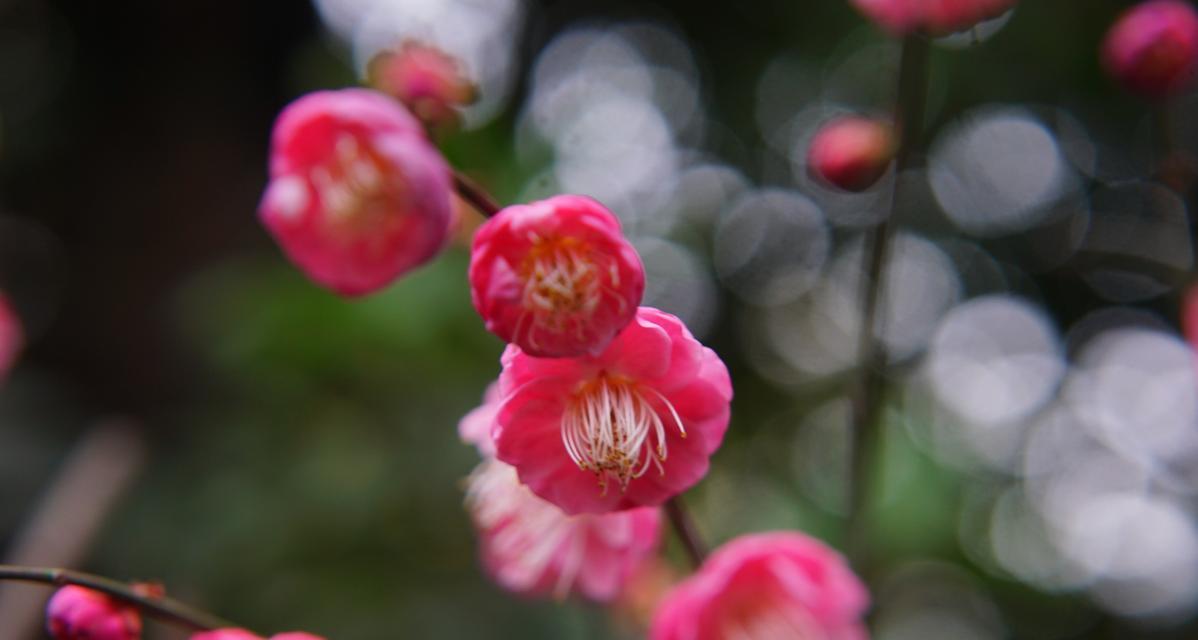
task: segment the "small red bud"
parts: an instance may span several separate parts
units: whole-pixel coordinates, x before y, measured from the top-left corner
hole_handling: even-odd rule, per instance
[[[433,127],[456,124],[459,108],[474,101],[476,97],[476,87],[464,73],[460,61],[437,48],[423,43],[408,40],[397,48],[379,53],[368,64],[368,81],[373,87],[398,99],[427,126]]]
[[[1133,7],[1122,14],[1107,33],[1102,49],[1103,66],[1129,91],[1149,98],[1160,99],[1177,93],[1188,86],[1198,68],[1198,13],[1186,2],[1178,0],[1152,0]]]
[[[67,585],[58,590],[50,599],[46,607],[47,629],[54,640],[137,640],[141,638],[142,623],[140,615],[134,606],[122,603],[103,593],[73,585]]]
[[[808,168],[812,175],[827,183],[848,191],[861,191],[873,185],[886,171],[894,155],[895,140],[891,127],[882,121],[858,116],[842,116],[824,124],[813,138],[808,153]]]

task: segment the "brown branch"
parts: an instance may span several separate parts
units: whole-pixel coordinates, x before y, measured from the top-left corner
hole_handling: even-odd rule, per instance
[[[494,198],[475,182],[455,169],[453,175],[454,188],[459,196],[485,217],[490,218],[499,212],[501,208]]]
[[[237,626],[227,621],[164,596],[144,595],[128,584],[99,576],[65,569],[6,565],[0,565],[0,579],[48,584],[60,587],[69,584],[83,587],[98,591],[135,606],[152,616],[196,630],[207,630]]]

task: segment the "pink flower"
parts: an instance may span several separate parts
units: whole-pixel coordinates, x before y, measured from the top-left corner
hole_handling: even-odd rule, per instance
[[[885,28],[895,33],[902,34],[917,31],[925,31],[933,35],[942,35],[967,29],[980,22],[1000,16],[1015,5],[1017,0],[851,0],[858,10]]]
[[[261,637],[244,629],[236,628],[223,628],[194,634],[190,636],[190,640],[263,640]]]
[[[4,378],[14,363],[23,343],[23,333],[20,321],[4,295],[0,293],[0,381]]]
[[[399,276],[431,259],[445,245],[452,223],[449,167],[428,141],[420,124],[400,105],[384,95],[365,89],[313,92],[293,102],[280,114],[273,131],[270,170],[271,179],[260,205],[260,217],[293,262],[318,283],[346,296],[365,294],[385,286]]]
[[[552,595],[560,599],[574,592],[595,601],[608,602],[619,596],[632,575],[654,555],[660,539],[661,513],[657,508],[641,508],[609,514],[568,516],[555,506],[539,498],[519,483],[513,467],[495,460],[485,460],[469,478],[467,504],[481,537],[480,545],[483,562],[492,578],[507,590],[527,595]]]
[[[858,640],[868,637],[861,620],[868,605],[868,592],[837,553],[818,541],[798,532],[776,532],[742,536],[724,545],[707,560],[696,574],[684,581],[665,598],[655,615],[649,636],[650,640],[723,640],[733,638],[817,638],[827,640]]]
[[[57,590],[46,605],[47,631],[56,640],[132,640],[141,638],[142,624],[140,614],[136,608],[100,592],[73,585],[67,585]]]
[[[372,85],[402,102],[423,122],[431,126],[438,126],[457,123],[458,117],[457,108],[472,102],[476,96],[475,85],[465,76],[459,61],[436,47],[409,39],[393,50],[381,52],[372,59],[368,66],[368,78]]]
[[[459,421],[459,436],[463,442],[474,445],[482,456],[486,458],[493,457],[495,453],[495,447],[491,432],[502,401],[498,381],[489,384],[484,393],[482,405],[470,411]]]
[[[1102,47],[1102,58],[1107,71],[1122,83],[1129,91],[1151,98],[1162,98],[1175,94],[1186,87],[1193,77],[1198,66],[1198,14],[1189,3],[1178,0],[1152,0],[1133,7],[1122,14],[1108,32]]]
[[[469,274],[474,306],[486,323],[487,329],[505,341],[518,345],[525,353],[540,357],[565,357],[601,351],[634,317],[644,290],[644,270],[637,252],[622,234],[619,220],[601,204],[587,197],[563,195],[530,204],[507,207],[482,226],[474,237]]]
[[[823,124],[812,140],[808,153],[808,167],[811,173],[822,181],[848,191],[860,191],[872,186],[885,172],[893,158],[895,144],[890,125],[874,119],[856,116],[842,116]]]
[[[729,422],[732,388],[727,369],[716,353],[697,342],[678,318],[653,308],[641,307],[633,321],[600,354],[564,359],[535,358],[513,344],[503,353],[500,387],[505,396],[493,431],[499,459],[516,467],[520,478],[533,492],[571,514],[605,512],[642,506],[657,506],[698,482],[707,472],[710,457],[720,445]]]
[[[194,634],[190,636],[190,640],[263,640],[263,638],[244,629],[236,628],[223,628]],[[286,632],[272,635],[269,640],[325,640],[322,637],[303,632]]]

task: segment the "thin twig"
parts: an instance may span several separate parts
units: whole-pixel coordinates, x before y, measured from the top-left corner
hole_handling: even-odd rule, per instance
[[[679,495],[675,496],[666,502],[665,507],[666,513],[694,568],[700,568],[707,554],[706,547]]]
[[[120,600],[136,606],[144,612],[160,619],[189,627],[196,630],[205,630],[237,626],[229,622],[164,596],[143,595],[128,584],[99,576],[65,569],[8,565],[0,565],[0,580],[8,580],[41,583],[59,586],[71,584],[102,592]]]
[[[459,196],[485,217],[490,218],[499,212],[501,208],[491,195],[476,183],[459,171],[453,170],[453,176],[454,186]]]
[[[867,555],[866,542],[868,538],[865,517],[869,496],[870,472],[874,464],[885,388],[883,373],[886,361],[885,348],[875,333],[884,289],[884,270],[896,226],[894,219],[901,200],[902,174],[910,165],[921,139],[927,87],[928,42],[921,34],[906,36],[901,46],[895,124],[899,142],[896,154],[896,167],[890,214],[867,235],[863,249],[862,312],[858,350],[860,369],[857,388],[853,400],[850,457],[849,515],[847,525],[848,551],[860,570]]]

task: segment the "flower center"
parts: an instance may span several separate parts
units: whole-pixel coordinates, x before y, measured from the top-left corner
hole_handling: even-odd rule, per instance
[[[728,640],[823,640],[825,636],[807,617],[785,607],[767,604],[752,607],[748,615],[733,616],[722,625],[722,637]]]
[[[356,136],[347,133],[339,136],[336,141],[334,154],[329,161],[312,169],[311,180],[331,218],[339,222],[356,221],[364,226],[372,225],[375,218],[395,209],[400,195],[401,182],[388,175],[387,165],[369,145],[363,145]]]
[[[584,385],[572,400],[564,413],[561,425],[562,439],[569,456],[583,471],[592,471],[597,475],[601,489],[606,492],[608,477],[615,476],[623,492],[630,480],[642,476],[653,465],[664,475],[663,462],[667,459],[666,422],[644,394],[646,390],[668,409],[668,418],[684,438],[686,433],[681,420],[671,403],[656,390],[630,382],[613,379],[602,373],[598,378]]]

